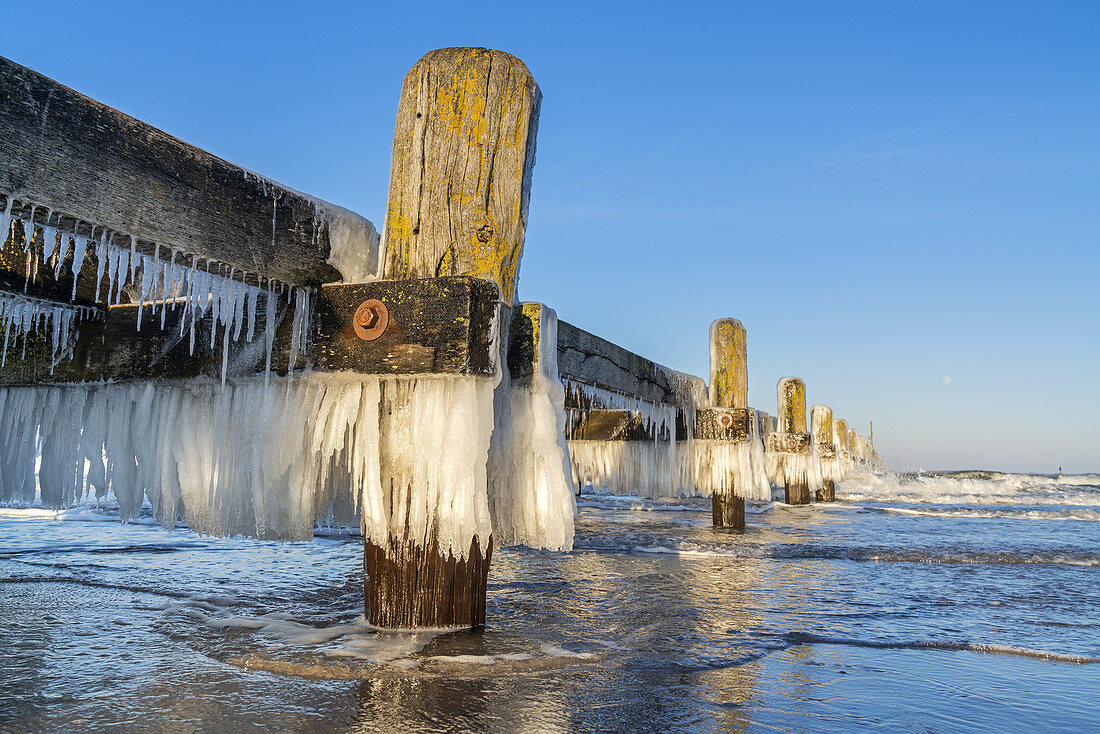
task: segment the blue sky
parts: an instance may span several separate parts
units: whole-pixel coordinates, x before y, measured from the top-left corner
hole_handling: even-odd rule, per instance
[[[708,323],[716,317],[740,317],[749,334],[750,402],[774,414],[776,380],[788,374],[806,379],[809,401],[829,404],[864,434],[871,419],[882,458],[895,468],[988,468],[1029,471],[1100,471],[1100,42],[1100,4],[1067,2],[461,3],[36,3],[34,9],[4,0],[5,33],[0,53],[240,165],[353,209],[382,225],[396,100],[404,72],[429,48],[480,44],[508,51],[527,62],[544,95],[520,297],[551,304],[560,317],[678,370],[706,376]]]

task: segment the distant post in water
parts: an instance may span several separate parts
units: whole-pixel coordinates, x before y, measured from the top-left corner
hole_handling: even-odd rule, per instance
[[[454,275],[466,275],[493,281],[499,287],[504,307],[511,307],[524,239],[541,96],[540,90],[521,59],[499,51],[466,47],[435,50],[425,55],[405,76],[401,92],[394,137],[385,231],[385,257],[382,275],[385,279],[432,278]],[[433,538],[421,547],[396,531],[385,546],[365,541],[365,564],[369,622],[382,627],[483,626],[486,588],[493,539],[475,537],[465,559],[443,552]],[[507,350],[506,331],[498,342]],[[511,319],[501,317],[500,323],[504,329]],[[391,491],[402,492],[408,489],[394,486]]]
[[[744,410],[748,408],[747,391],[747,341],[745,328],[739,320],[728,318],[713,321],[710,330],[710,401],[713,407]],[[713,527],[745,528],[745,491],[736,486],[735,478],[730,477],[732,491],[726,492],[715,490],[712,495],[712,509]]]
[[[785,496],[787,504],[808,504],[811,500],[810,485],[817,473],[814,469],[811,453],[811,436],[807,433],[805,383],[797,377],[785,377],[777,383],[778,412],[777,432],[769,437],[768,454],[767,458],[776,482],[785,487]]]
[[[845,419],[835,418],[833,424],[833,441],[836,447],[837,455],[841,478],[847,473],[851,465],[851,457],[848,442],[848,425]]]
[[[821,487],[817,489],[815,499],[819,501],[835,501],[835,482],[839,477],[837,448],[833,440],[833,415],[830,407],[823,405],[813,405],[811,409],[811,428],[814,444],[814,451],[818,459],[822,477]]]

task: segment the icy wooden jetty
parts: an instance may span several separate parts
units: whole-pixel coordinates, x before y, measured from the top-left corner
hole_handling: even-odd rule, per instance
[[[481,47],[428,52],[405,76],[398,107],[386,218],[381,237],[367,219],[218,158],[0,57],[0,202],[3,206],[0,299],[4,338],[0,369],[0,500],[61,507],[112,491],[124,520],[136,517],[146,501],[165,526],[181,518],[199,532],[290,540],[309,540],[318,520],[362,527],[368,619],[383,628],[483,625],[486,581],[494,543],[566,550],[573,544],[574,491],[583,487],[653,496],[710,495],[715,526],[744,527],[745,500],[769,501],[780,486],[791,504],[834,499],[835,482],[858,465],[879,466],[873,447],[824,406],[815,406],[807,429],[804,383],[793,377],[779,382],[778,421],[747,405],[747,332],[734,318],[710,325],[710,382],[659,365],[563,321],[544,304],[515,302],[515,287],[525,233],[541,93],[522,61]]]

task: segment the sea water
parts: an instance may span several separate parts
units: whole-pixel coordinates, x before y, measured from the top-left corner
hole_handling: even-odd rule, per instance
[[[36,507],[0,509],[0,731],[309,731],[533,731],[1089,731],[1100,727],[1100,475],[1059,477],[970,472],[952,474],[861,476],[841,481],[836,504],[753,504],[744,532],[712,529],[708,499],[661,500],[592,494],[579,497],[574,550],[562,553],[503,547],[494,552],[484,631],[383,632],[364,624],[361,540],[343,530],[321,527],[311,544],[204,538],[182,526],[164,530],[148,512],[122,525],[110,499],[58,513]]]

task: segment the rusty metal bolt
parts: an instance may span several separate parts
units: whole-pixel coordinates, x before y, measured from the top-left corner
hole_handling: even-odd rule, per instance
[[[733,424],[734,420],[733,416],[729,413],[722,413],[719,418],[720,425],[724,428],[730,428]]]
[[[367,341],[376,339],[384,333],[388,325],[388,310],[382,302],[376,299],[369,299],[360,304],[353,317],[353,329],[359,338]]]

